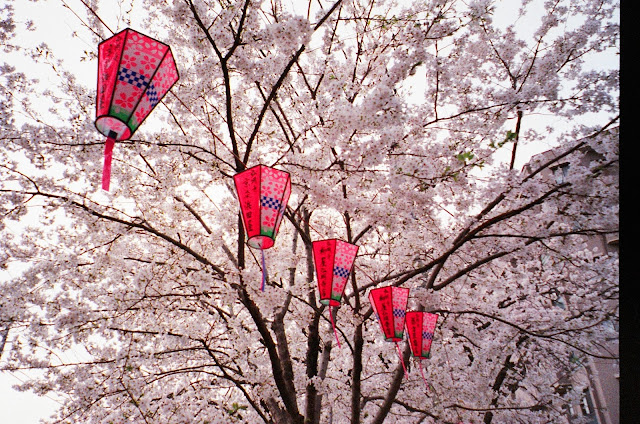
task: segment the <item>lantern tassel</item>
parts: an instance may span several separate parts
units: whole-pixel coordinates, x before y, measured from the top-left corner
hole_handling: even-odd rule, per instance
[[[332,326],[335,337],[339,348],[341,348],[341,346],[336,329],[332,312],[332,309],[330,305],[329,308],[329,312]]]
[[[422,361],[419,359],[418,358],[418,362],[421,374],[427,390],[427,393],[429,393],[429,385],[426,380],[423,369],[422,365]]]
[[[395,342],[398,352],[401,362],[404,372],[405,376],[407,379],[409,378],[407,372],[404,362],[401,350],[400,349],[398,342]]]
[[[266,267],[264,251],[263,249],[260,249],[261,253],[262,269],[262,276],[261,291],[265,292],[264,291],[267,277],[266,272]]]
[[[109,192],[110,182],[111,168],[112,154],[115,143],[115,134],[111,131],[105,143],[103,171],[102,174],[102,189]]]

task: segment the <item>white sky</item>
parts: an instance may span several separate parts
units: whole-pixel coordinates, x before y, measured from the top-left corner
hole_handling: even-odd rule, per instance
[[[80,0],[52,0],[37,3],[18,0],[14,2],[16,21],[32,20],[38,30],[20,37],[20,44],[36,45],[43,41],[47,43],[56,54],[65,61],[66,69],[72,69],[78,81],[90,87],[95,85],[96,71],[96,62],[81,62],[77,59],[82,56],[84,51],[94,51],[98,48],[93,44],[91,39],[71,38],[71,32],[80,25],[78,18],[68,9],[60,5],[66,4],[73,10],[82,12],[84,7]],[[0,373],[0,424],[38,424],[41,419],[49,417],[60,404],[52,397],[39,397],[29,393],[15,391],[12,386],[28,379],[28,374],[24,372]],[[507,0],[504,12],[496,16],[496,21],[510,22],[515,15],[520,2]],[[517,163],[518,170],[532,155],[553,147],[550,143],[548,146],[538,146],[533,150],[526,151],[527,146],[521,146],[520,159]],[[128,26],[114,21],[107,22],[116,31]],[[523,132],[532,120],[528,118],[523,121]],[[509,152],[505,150],[505,161],[509,160]],[[13,276],[0,274],[0,279]],[[8,344],[5,348],[5,355],[10,347]],[[611,58],[618,63],[618,57]],[[526,29],[522,21],[520,27]],[[100,17],[105,18],[103,10]],[[21,60],[17,56],[16,63]],[[40,82],[46,84],[46,79]],[[1,5],[5,0],[0,0]]]

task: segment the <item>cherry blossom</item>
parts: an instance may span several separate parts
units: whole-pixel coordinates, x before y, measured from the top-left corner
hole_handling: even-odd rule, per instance
[[[3,371],[40,370],[21,389],[62,395],[63,403],[50,422],[359,423],[560,422],[566,404],[583,393],[580,381],[570,389],[561,384],[592,358],[615,361],[618,353],[601,348],[617,339],[618,311],[618,88],[619,3],[608,0],[454,1],[333,0],[329,2],[240,1],[98,1],[60,8],[76,25],[60,35],[84,43],[75,50],[79,63],[64,58],[72,47],[31,46],[20,34],[22,22],[9,14],[1,27],[0,90],[0,259],[0,330]],[[83,51],[129,26],[171,46],[181,78],[131,139],[118,148],[111,192],[101,192],[99,183],[103,145],[95,126],[95,81],[81,77],[82,63],[97,65],[97,56]],[[274,246],[265,252],[266,288],[259,290],[263,272],[261,251],[248,247],[232,179],[235,174],[260,163],[291,174],[291,196]],[[429,358],[418,368],[405,338],[397,347],[383,340],[368,297],[371,289],[391,285],[410,289],[407,309],[438,314]],[[319,301],[312,250],[312,241],[334,238],[359,246],[341,302],[331,317]],[[24,57],[48,72],[46,88],[36,80]],[[117,104],[131,109],[133,99],[121,92]],[[341,346],[337,346],[330,319],[334,318]]]

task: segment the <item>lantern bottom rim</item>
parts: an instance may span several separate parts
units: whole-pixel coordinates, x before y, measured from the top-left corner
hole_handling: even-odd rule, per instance
[[[95,126],[98,131],[104,135],[108,137],[110,132],[114,132],[118,135],[113,138],[117,141],[125,140],[132,136],[132,130],[128,127],[127,123],[116,117],[109,115],[102,115],[97,118],[95,122]]]
[[[330,306],[333,307],[338,307],[342,304],[338,301],[333,299],[321,299],[320,302],[321,303],[324,305]]]
[[[248,238],[247,243],[250,247],[265,250],[270,248],[274,246],[274,241],[271,237],[262,235],[256,235]]]

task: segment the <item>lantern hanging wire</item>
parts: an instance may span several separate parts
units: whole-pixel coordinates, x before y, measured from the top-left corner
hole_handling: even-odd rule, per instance
[[[130,139],[141,124],[179,78],[177,68],[170,47],[163,43],[131,29],[125,29],[99,44],[98,49],[98,65],[96,111],[95,125],[99,132],[106,136],[102,181],[102,188],[109,192],[112,159],[115,142]]]

